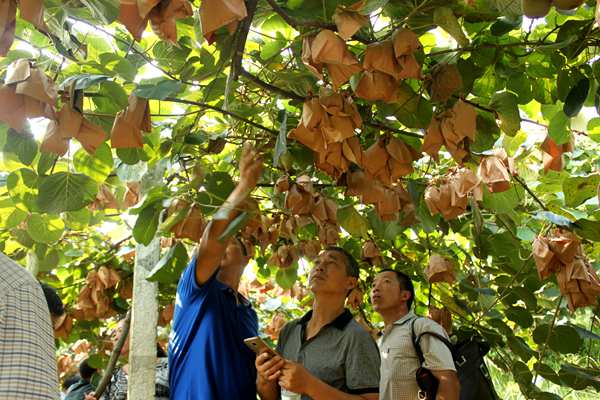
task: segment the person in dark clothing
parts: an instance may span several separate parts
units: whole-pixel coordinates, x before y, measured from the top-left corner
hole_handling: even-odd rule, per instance
[[[84,400],[86,394],[93,392],[95,389],[91,382],[92,378],[97,371],[98,370],[90,366],[87,358],[80,363],[79,368],[79,380],[68,388],[66,396],[63,400]]]
[[[66,317],[65,309],[63,303],[55,289],[48,285],[40,282],[49,310],[54,331],[61,325]]]

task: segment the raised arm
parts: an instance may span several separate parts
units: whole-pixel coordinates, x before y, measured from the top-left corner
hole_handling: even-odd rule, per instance
[[[258,157],[256,152],[249,144],[245,144],[242,153],[239,164],[240,175],[240,179],[237,185],[206,227],[198,245],[198,255],[196,259],[195,276],[198,284],[203,284],[212,276],[218,267],[224,254],[227,245],[227,241],[221,241],[218,239],[228,226],[241,212],[242,205],[255,187],[260,176],[262,168],[262,160]]]

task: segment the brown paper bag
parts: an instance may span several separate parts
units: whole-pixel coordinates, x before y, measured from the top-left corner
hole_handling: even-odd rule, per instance
[[[237,23],[247,17],[247,11],[244,0],[203,0],[200,5],[200,14],[202,30],[203,35],[209,44],[214,43],[214,32],[225,25],[230,32],[234,32],[237,26]]]

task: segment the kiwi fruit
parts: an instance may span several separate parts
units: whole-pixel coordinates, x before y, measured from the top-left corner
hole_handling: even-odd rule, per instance
[[[550,9],[552,4],[552,0],[521,0],[522,9],[524,15],[530,18],[538,18],[543,17],[547,15]]]
[[[582,5],[584,1],[585,0],[553,0],[553,4],[557,9],[564,10],[571,10],[576,8]]]

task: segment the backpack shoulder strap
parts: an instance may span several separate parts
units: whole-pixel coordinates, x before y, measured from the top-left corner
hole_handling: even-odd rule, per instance
[[[416,353],[419,360],[421,366],[424,362],[424,356],[421,348],[419,343],[421,335],[423,334],[420,334],[418,339],[415,333],[414,327],[415,321],[420,317],[415,317],[411,322],[411,340]]]
[[[447,346],[451,353],[454,353],[454,347],[450,341],[445,337],[437,333],[433,332],[425,331],[427,332],[423,332],[417,336],[415,342],[420,348],[420,342],[422,337],[426,335],[429,335],[434,337],[443,343]]]
[[[420,343],[423,336],[428,335],[432,336],[441,341],[447,347],[451,354],[454,359],[455,354],[454,347],[452,343],[445,337],[435,332],[428,331],[422,332],[417,335],[414,330],[414,324],[416,320],[424,317],[418,317],[412,320],[411,327],[411,333],[413,345],[421,363],[421,365],[424,361],[424,356],[421,347]]]

